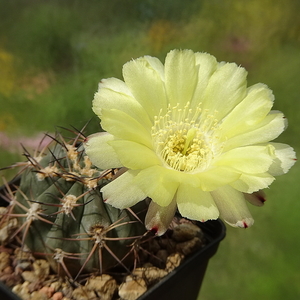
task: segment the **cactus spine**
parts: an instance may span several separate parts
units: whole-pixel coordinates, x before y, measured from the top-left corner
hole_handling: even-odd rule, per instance
[[[54,270],[59,273],[67,275],[76,279],[81,274],[85,272],[96,272],[100,273],[119,264],[125,267],[123,258],[128,259],[130,248],[125,246],[133,243],[133,238],[138,238],[146,232],[143,224],[132,210],[120,210],[104,203],[99,189],[111,180],[114,170],[100,170],[94,167],[84,152],[83,148],[80,144],[80,139],[84,136],[80,133],[74,138],[67,142],[60,134],[53,138],[49,146],[31,156],[27,151],[25,152],[28,162],[23,164],[20,185],[15,187],[17,192],[9,191],[10,207],[9,218],[16,217],[20,221],[19,229],[15,234],[22,230],[22,246],[26,245],[34,254],[45,256]],[[141,210],[140,204],[135,210]]]

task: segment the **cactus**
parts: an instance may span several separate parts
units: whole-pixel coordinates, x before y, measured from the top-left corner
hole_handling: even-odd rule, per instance
[[[22,232],[21,245],[25,250],[25,245],[36,255],[45,256],[54,270],[62,275],[66,274],[70,277],[77,279],[80,274],[94,272],[101,273],[119,264],[128,271],[125,262],[129,261],[132,253],[129,246],[144,235],[146,231],[138,216],[139,212],[143,212],[144,203],[127,210],[120,210],[104,203],[99,189],[111,180],[117,170],[99,170],[92,165],[89,159],[85,154],[80,142],[84,136],[79,132],[74,139],[67,141],[59,134],[52,138],[49,145],[31,155],[25,149],[26,163],[21,163],[14,165],[23,167],[18,176],[21,184],[14,186],[15,191],[8,187],[7,198],[10,202],[7,215],[10,219],[16,217],[19,222],[19,229],[11,236],[13,237]]]

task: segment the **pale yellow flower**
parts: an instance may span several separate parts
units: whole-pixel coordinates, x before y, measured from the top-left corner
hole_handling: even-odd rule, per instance
[[[218,63],[214,57],[205,53],[195,53],[190,50],[174,50],[167,54],[164,66],[157,58],[146,56],[127,62],[123,68],[124,82],[115,78],[105,79],[101,81],[93,102],[93,110],[101,119],[101,126],[107,132],[91,135],[85,143],[86,151],[92,162],[101,169],[125,167],[127,171],[112,182],[101,188],[107,203],[119,208],[129,207],[148,197],[152,200],[145,220],[146,228],[156,230],[159,235],[167,229],[177,208],[183,217],[195,220],[204,221],[221,217],[230,225],[238,227],[247,227],[252,225],[253,221],[245,200],[259,204],[259,197],[250,194],[267,187],[273,182],[274,176],[286,173],[295,162],[295,153],[289,145],[269,142],[279,136],[286,126],[286,120],[281,112],[271,110],[274,98],[271,90],[265,85],[260,83],[247,87],[246,70],[233,63]]]

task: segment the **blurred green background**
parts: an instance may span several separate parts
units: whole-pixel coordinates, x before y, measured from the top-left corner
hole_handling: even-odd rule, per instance
[[[266,83],[275,93],[275,109],[282,110],[289,120],[289,127],[279,139],[299,150],[300,118],[299,104],[300,90],[300,1],[294,0],[117,0],[62,1],[30,0],[10,1],[0,0],[0,168],[20,159],[18,147],[19,141],[34,144],[34,136],[40,132],[55,132],[55,126],[74,126],[79,129],[90,119],[89,132],[95,132],[99,129],[98,121],[91,110],[91,102],[99,80],[112,76],[121,78],[122,65],[129,60],[146,54],[156,56],[163,60],[169,50],[175,48],[189,48],[195,51],[208,52],[216,56],[219,61],[233,61],[247,68],[249,84],[260,82]],[[203,300],[239,299],[248,300],[253,299],[276,300],[300,298],[300,242],[299,225],[300,203],[298,199],[300,192],[300,167],[296,164],[288,174],[278,178],[267,192],[268,200],[263,208],[250,207],[256,222],[254,226],[246,230],[228,228],[227,237],[221,244],[218,253],[210,262],[199,298]],[[7,177],[13,176],[6,172]]]

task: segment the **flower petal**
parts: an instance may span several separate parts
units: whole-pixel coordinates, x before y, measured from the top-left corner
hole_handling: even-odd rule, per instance
[[[135,185],[133,181],[135,177],[138,173],[138,171],[129,170],[108,184],[102,187],[101,191],[103,194],[103,199],[105,199],[105,202],[117,208],[122,209],[130,207],[134,205],[138,202],[146,198],[147,196],[142,190]]]
[[[275,179],[273,176],[267,173],[264,173],[260,174],[242,174],[239,179],[229,184],[231,186],[237,190],[246,193],[252,193],[257,191],[268,187]]]
[[[161,61],[157,58],[146,55],[144,57],[149,65],[150,65],[153,70],[155,70],[160,77],[163,82],[165,81],[164,66]]]
[[[198,75],[198,66],[196,66],[195,56],[192,50],[173,50],[168,53],[166,57],[165,64],[165,81],[168,98],[171,107],[175,107],[178,103],[180,107],[184,107],[187,103],[192,101],[192,100],[197,83]]]
[[[145,110],[152,121],[153,117],[158,115],[161,109],[165,111],[167,108],[167,99],[164,84],[162,80],[162,64],[158,59],[145,56],[131,61],[127,63],[123,66],[123,76],[126,84],[129,88],[135,98]]]
[[[160,236],[164,234],[167,230],[169,226],[172,221],[175,214],[177,208],[175,199],[166,207],[160,206],[156,203],[152,201],[151,202],[148,209],[145,219],[145,223],[147,230],[151,230],[156,232],[156,235]]]
[[[108,110],[103,110],[101,125],[103,129],[109,132],[119,139],[127,140],[137,142],[144,145],[148,147],[152,147],[152,141],[150,129],[151,128],[147,129],[140,123],[134,118],[122,111],[114,109]]]
[[[135,179],[135,184],[141,188],[144,192],[149,197],[160,206],[168,206],[173,199],[179,184],[179,182],[175,181],[170,178],[171,171],[163,167],[157,166],[153,166],[153,167],[142,170]]]
[[[125,83],[125,82],[117,78],[111,77],[112,78],[103,79],[99,82],[98,89],[100,90],[105,88],[119,93],[122,94],[127,95],[133,98],[133,96],[130,90],[126,84]]]
[[[281,112],[275,111],[271,111],[270,114],[265,117],[262,122],[258,123],[257,125],[253,126],[245,132],[237,135],[227,140],[226,132],[224,138],[225,142],[224,151],[227,151],[232,148],[250,145],[261,143],[266,143],[278,137],[283,131],[286,127],[286,120]]]
[[[220,217],[224,219],[225,222],[234,227],[239,227],[246,228],[252,225],[254,221],[248,208],[244,197],[243,193],[236,191],[235,189],[228,186],[226,186],[216,190],[211,193],[214,200],[220,212]]]
[[[101,118],[103,110],[116,109],[120,110],[129,115],[135,119],[140,122],[145,128],[153,126],[145,110],[137,100],[133,96],[128,88],[124,82],[118,79],[114,78],[110,78],[108,79],[103,79],[99,85],[99,91],[95,94],[93,102],[93,111]]]
[[[88,156],[94,165],[101,169],[119,168],[123,166],[120,161],[115,151],[107,142],[114,140],[114,136],[106,132],[101,132],[88,136],[84,144],[85,151]]]
[[[176,196],[177,205],[180,213],[182,216],[193,220],[198,220],[202,222],[213,219],[217,219],[219,215],[219,212],[210,193],[208,192],[203,192],[201,189],[193,187],[188,184],[180,184]]]
[[[238,103],[242,101],[246,94],[247,81],[246,80],[247,73],[245,69],[240,67],[233,63],[219,63],[219,67],[212,75],[209,80],[209,82],[202,99],[198,101],[202,101],[202,112],[208,111],[208,115],[214,115],[219,121],[232,110]]]
[[[234,182],[240,178],[240,172],[238,172],[232,168],[222,166],[218,167],[212,168],[204,172],[199,173],[195,174],[200,182],[201,186],[202,191],[210,191],[214,190],[219,187]]]
[[[252,204],[256,206],[263,206],[266,200],[266,196],[263,190],[259,190],[259,191],[249,194],[248,193],[244,193],[244,196],[247,201]]]
[[[161,163],[159,159],[153,150],[141,144],[134,142],[126,140],[114,140],[109,143],[117,154],[122,164],[129,169],[133,169],[134,170],[147,168],[156,165],[160,165]]]
[[[216,70],[218,66],[218,64],[215,57],[209,54],[205,53],[195,53],[196,65],[197,67],[198,65],[198,78],[196,86],[190,107],[193,109],[197,109],[196,108],[203,97],[204,94],[210,78],[212,75]]]
[[[227,166],[235,169],[240,171],[244,173],[262,173],[267,172],[269,168],[273,161],[270,151],[270,146],[266,145],[267,146],[248,146],[236,148],[230,150],[222,154],[214,163],[214,165],[221,166]]]
[[[275,176],[281,175],[287,173],[290,168],[294,165],[297,159],[296,158],[296,154],[292,147],[288,145],[280,143],[270,143],[274,148],[274,155],[275,157],[271,166],[268,172],[272,175]]]
[[[270,111],[273,105],[274,96],[271,90],[265,85],[260,83],[247,88],[247,95],[242,102],[241,102],[223,119],[221,130],[227,133],[226,134],[227,138],[234,136],[247,131],[252,128],[252,126],[262,121]]]

